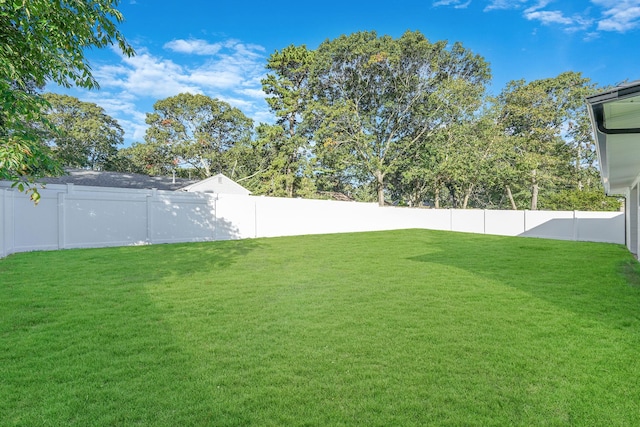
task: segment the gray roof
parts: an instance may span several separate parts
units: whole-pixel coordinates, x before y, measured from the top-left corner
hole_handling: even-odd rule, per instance
[[[65,175],[58,177],[46,177],[37,181],[50,184],[70,184],[87,186],[108,187],[139,189],[149,189],[154,188],[162,190],[174,191],[198,181],[181,178],[175,178],[175,183],[172,177],[155,177],[141,174],[74,169],[67,169]]]
[[[626,92],[637,92],[640,85],[640,79],[629,82],[626,82],[597,94],[592,95],[587,97],[587,101],[591,104],[599,103],[616,99],[626,94]]]

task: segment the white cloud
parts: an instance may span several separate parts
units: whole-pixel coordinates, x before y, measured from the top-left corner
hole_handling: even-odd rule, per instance
[[[544,8],[553,2],[553,0],[538,0],[536,4],[528,8],[527,10],[532,11],[542,9]]]
[[[485,11],[497,10],[501,10],[518,9],[529,2],[529,0],[490,0],[484,10]]]
[[[226,96],[222,95],[219,99],[231,105],[232,106],[244,111],[248,110],[253,109],[253,102],[247,99],[230,96]]]
[[[143,112],[139,111],[139,107],[136,103],[136,97],[133,97],[124,92],[111,92],[103,90],[97,91],[89,91],[76,88],[68,89],[68,94],[76,97],[82,101],[96,104],[103,108],[108,115],[117,120],[119,124],[123,129],[125,133],[125,145],[129,145],[130,142],[143,140],[146,129],[145,119],[147,115]],[[64,91],[64,88],[57,88],[56,92]]]
[[[440,1],[435,1],[432,3],[433,7],[447,6],[451,6],[457,9],[465,9],[471,4],[472,0],[438,0]]]
[[[525,11],[524,15],[527,20],[535,20],[539,21],[543,24],[548,25],[553,24],[572,25],[576,22],[571,18],[564,16],[562,12],[558,11]]]
[[[569,6],[569,0],[485,0],[485,12],[497,10],[521,10],[524,18],[530,21],[536,21],[546,26],[556,25],[568,32],[585,31],[585,40],[592,40],[597,37],[597,31],[610,31],[623,33],[640,28],[640,0],[589,0],[595,8],[584,6],[583,12],[575,13],[575,4]],[[432,0],[432,6],[439,7],[465,8],[470,5],[472,0]],[[597,19],[595,15],[599,10],[600,15]],[[550,10],[549,5],[558,6]]]
[[[265,49],[256,45],[246,45],[236,40],[229,40],[222,43],[211,44],[201,40],[195,43],[188,44],[193,41],[175,40],[171,42],[172,50],[177,46],[183,46],[181,52],[195,52],[216,51],[204,62],[187,62],[184,66],[171,60],[152,54],[146,48],[138,49],[138,54],[133,57],[120,56],[121,62],[115,66],[111,64],[97,67],[94,74],[104,88],[117,88],[139,97],[165,98],[182,92],[201,93],[232,91],[243,89],[247,86],[260,88],[260,80],[265,74],[264,66],[266,59],[259,53]],[[216,50],[210,47],[216,45]]]
[[[128,66],[128,71],[124,79],[118,82],[122,88],[130,92],[139,96],[148,97],[163,98],[185,92],[198,93],[202,93],[202,90],[197,85],[193,85],[189,80],[189,73],[184,67],[177,64],[170,60],[163,59],[147,54],[143,54],[130,58],[123,58],[123,62]]]
[[[196,39],[185,40],[180,39],[176,40],[173,40],[167,43],[163,47],[166,49],[180,53],[200,55],[214,55],[219,52],[222,46],[218,43],[208,43],[206,40]]]
[[[231,89],[237,86],[242,77],[232,70],[223,70],[214,68],[210,69],[207,67],[201,67],[192,71],[188,77],[189,81],[195,83],[201,87],[205,87],[211,89],[216,89],[220,90]]]
[[[174,40],[164,45],[166,56],[162,56],[144,47],[138,47],[136,56],[128,58],[115,50],[114,60],[106,64],[94,64],[93,74],[102,86],[100,91],[85,91],[76,87],[72,95],[89,102],[93,102],[104,108],[107,113],[118,121],[125,131],[125,144],[143,140],[147,126],[145,122],[146,113],[151,112],[153,103],[159,100],[185,92],[204,94],[224,101],[242,110],[244,114],[258,122],[273,122],[273,116],[264,100],[265,95],[262,91],[261,80],[265,75],[266,58],[263,47],[253,44],[245,44],[237,40],[228,40],[212,43],[202,40]],[[189,56],[176,56],[174,52],[192,54]]]
[[[239,93],[246,96],[250,98],[262,100],[266,98],[266,94],[265,93],[262,89],[248,88],[249,89],[244,89],[239,91]]]
[[[472,0],[468,0],[466,3],[462,3],[455,6],[454,7],[454,8],[461,9],[465,9],[471,4]]]
[[[275,122],[275,118],[273,114],[267,108],[265,102],[265,106],[252,114],[251,117],[254,121],[256,125],[259,123],[265,123],[272,124]]]
[[[580,30],[587,31],[586,38],[593,39],[597,36],[594,30],[594,22],[597,31],[614,31],[623,33],[640,27],[640,0],[591,0],[591,3],[601,9],[601,15],[599,19],[592,17],[593,11],[587,9],[583,14],[574,14],[569,16],[558,10],[543,10],[553,1],[547,0],[541,0],[535,5],[524,10],[524,17],[529,20],[536,20],[546,25],[550,25],[554,24],[562,26],[568,31],[576,31]],[[506,0],[494,0],[500,2],[506,2]]]
[[[592,3],[603,8],[602,17],[598,22],[598,30],[605,31],[613,31],[623,33],[640,27],[640,0],[592,0]]]
[[[431,4],[435,7],[446,6],[460,7],[461,4],[463,4],[464,0],[437,0],[439,1],[435,1]]]

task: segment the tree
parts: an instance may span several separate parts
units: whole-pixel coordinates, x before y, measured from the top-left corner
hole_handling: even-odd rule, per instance
[[[63,165],[69,167],[90,168],[94,170],[108,169],[117,152],[117,146],[123,143],[124,132],[116,120],[107,115],[102,108],[93,103],[83,102],[76,98],[66,95],[48,93],[43,95],[49,106],[46,111],[46,119],[55,126],[56,132],[49,132],[46,136],[46,141],[53,151],[55,159]]]
[[[247,177],[248,182],[244,185],[251,189],[254,194],[260,194],[278,197],[311,197],[315,195],[315,186],[309,168],[307,153],[302,152],[302,147],[292,151],[292,139],[282,126],[278,124],[271,125],[262,123],[256,127],[256,137],[253,141],[252,153],[250,154],[255,159],[254,172],[251,177]]]
[[[573,190],[563,190],[552,194],[541,201],[541,208],[548,210],[570,210],[593,211],[619,211],[621,206],[621,201],[613,197],[606,196],[603,189],[584,189],[579,191]]]
[[[394,198],[411,206],[418,206],[424,203],[432,205],[436,208],[443,206],[459,208],[476,207],[483,207],[484,201],[477,195],[486,193],[486,183],[492,180],[492,167],[501,146],[491,108],[486,107],[480,108],[483,98],[459,99],[453,103],[467,107],[452,110],[443,118],[442,125],[432,131],[430,135],[406,154],[390,177]]]
[[[311,99],[306,116],[314,130],[315,146],[320,156],[357,169],[352,176],[365,176],[373,180],[378,204],[385,205],[386,178],[417,145],[425,143],[434,130],[446,125],[451,117],[455,117],[459,111],[469,107],[465,100],[480,98],[489,77],[489,67],[482,58],[470,52],[457,43],[449,49],[448,43],[443,41],[431,43],[420,32],[407,32],[396,40],[388,36],[378,37],[375,32],[361,32],[322,43],[316,52],[311,77]]]
[[[0,178],[13,181],[22,190],[40,176],[61,171],[60,165],[52,159],[51,152],[38,141],[38,132],[31,126],[35,122],[42,122],[42,127],[48,125],[42,114],[44,100],[32,88],[40,88],[50,81],[66,87],[74,85],[86,88],[99,88],[84,54],[86,48],[102,48],[116,43],[125,55],[131,56],[135,53],[115,25],[123,21],[123,15],[117,10],[118,0],[30,0],[26,1],[0,1],[0,148]],[[38,199],[37,189],[32,187],[32,198]]]
[[[276,51],[269,57],[266,68],[272,72],[262,82],[264,92],[268,95],[266,100],[278,119],[276,125],[270,126],[264,124],[258,127],[258,145],[263,154],[263,158],[269,161],[263,165],[263,182],[267,194],[291,197],[309,191],[308,184],[301,188],[302,184],[310,182],[304,176],[309,156],[309,143],[300,126],[308,98],[310,69],[315,55],[304,46],[291,45],[281,51]]]
[[[43,128],[52,128],[45,122],[40,126],[33,126],[42,119],[42,110],[45,105],[45,101],[36,95],[30,84],[21,89],[18,85],[0,79],[0,180],[14,181],[14,185],[20,191],[31,192],[31,199],[37,204],[40,196],[36,188],[30,186],[38,176],[54,175],[62,173],[62,168],[53,158],[51,150],[40,142],[41,133]]]
[[[500,125],[509,138],[515,152],[513,168],[518,171],[519,185],[528,185],[530,192],[530,207],[533,211],[538,208],[538,201],[541,188],[551,191],[561,183],[567,171],[577,170],[571,166],[572,156],[576,154],[577,147],[582,147],[589,138],[584,131],[586,118],[579,120],[579,114],[586,115],[585,109],[581,108],[584,104],[584,97],[593,89],[588,79],[575,72],[565,72],[554,78],[542,79],[526,83],[522,80],[510,82],[497,99],[501,110]],[[566,131],[577,123],[582,123],[582,134],[575,133],[573,140],[577,145],[573,146],[567,142],[568,135]],[[582,168],[584,164],[581,157],[577,162],[577,169]]]
[[[160,143],[148,142],[144,143],[136,142],[129,147],[123,148],[118,151],[111,165],[113,170],[121,172],[139,173],[154,176],[165,176],[170,175],[177,166],[175,157],[171,151],[171,147],[166,144]]]
[[[183,164],[194,168],[202,179],[208,177],[215,172],[225,173],[232,178],[242,169],[245,158],[240,154],[250,147],[250,143],[253,124],[252,120],[248,118],[237,108],[231,107],[228,103],[199,94],[183,93],[155,102],[153,113],[148,113],[146,121],[149,126],[145,136],[146,143],[156,147],[167,147],[176,164]]]

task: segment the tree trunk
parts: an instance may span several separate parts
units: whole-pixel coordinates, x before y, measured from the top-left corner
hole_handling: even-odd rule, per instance
[[[579,192],[583,190],[583,187],[581,169],[582,147],[580,143],[578,143],[577,146],[576,170],[578,188]]]
[[[513,210],[517,210],[517,207],[510,188],[507,184],[505,187],[505,188]]]
[[[295,160],[295,153],[292,153],[289,157],[289,165],[286,171],[286,193],[289,198],[293,198],[294,186],[294,179],[292,176],[292,171],[290,166]],[[289,114],[289,136],[292,140],[295,136],[295,131],[296,119],[294,114]]]
[[[440,192],[439,188],[436,188],[434,197],[435,195],[434,205],[435,209],[439,209],[440,207],[439,200]]]
[[[238,161],[237,158],[234,163],[234,165],[232,169],[230,178],[233,179],[234,179],[235,171]]]
[[[465,196],[464,196],[462,209],[467,209],[469,199],[473,188],[473,184],[471,184],[467,189],[466,193],[465,191]]]
[[[537,180],[537,170],[534,169],[532,172],[532,185],[531,192],[532,190],[531,206],[531,210],[537,210],[539,188]]]
[[[449,191],[450,201],[451,199],[451,205],[454,209],[459,207],[457,194],[455,189],[452,184],[448,184],[446,185]]]
[[[293,187],[294,187],[293,183],[293,179],[291,175],[291,170],[292,169],[288,168],[286,174],[285,182],[286,187],[286,191],[287,197],[292,198],[293,196]]]
[[[201,159],[201,162],[200,162],[204,170],[205,174],[205,178],[207,178],[211,176],[210,164],[206,161],[203,159]]]
[[[385,206],[384,193],[384,173],[379,170],[375,172],[375,176],[377,181],[377,193],[378,203],[381,207]]]

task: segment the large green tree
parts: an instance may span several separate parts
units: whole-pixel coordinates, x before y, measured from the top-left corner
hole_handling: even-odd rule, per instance
[[[238,109],[223,101],[199,94],[182,93],[156,102],[153,107],[155,112],[148,113],[146,121],[149,126],[145,136],[145,143],[157,147],[167,147],[176,164],[183,165],[194,169],[201,178],[206,178],[218,172],[224,173],[232,178],[248,174],[246,162],[251,160],[245,155],[250,151],[253,122]]]
[[[392,173],[415,147],[426,142],[435,130],[444,126],[462,110],[469,107],[465,100],[480,98],[490,77],[488,65],[481,57],[473,54],[457,42],[451,46],[444,41],[432,43],[419,32],[407,32],[397,39],[387,36],[379,36],[374,32],[361,32],[322,43],[316,52],[311,77],[311,98],[306,118],[314,130],[315,147],[319,156],[331,161],[324,163],[330,168],[341,167],[351,171],[351,179],[366,177],[369,185],[374,185],[377,202],[384,206],[388,174]]]
[[[116,120],[106,114],[102,108],[93,103],[81,101],[77,98],[66,95],[47,93],[43,96],[49,105],[46,111],[46,119],[55,126],[56,131],[47,133],[46,141],[53,151],[54,156],[62,165],[70,167],[89,168],[96,170],[108,169],[113,161],[117,152],[117,146],[123,143],[124,132]]]
[[[169,176],[177,167],[177,160],[171,149],[171,145],[155,141],[150,142],[135,142],[131,146],[119,149],[112,163],[112,169],[116,171],[123,172],[139,173],[154,176]]]
[[[513,178],[512,187],[528,188],[530,202],[527,206],[533,210],[537,209],[541,190],[551,192],[560,186],[568,184],[566,177],[576,171],[575,175],[579,181],[583,175],[584,168],[589,166],[588,160],[585,164],[585,144],[590,145],[591,136],[585,133],[586,112],[584,108],[584,97],[593,90],[593,85],[578,72],[565,72],[554,78],[540,79],[528,83],[523,80],[509,82],[498,98],[498,103],[501,113],[498,124],[509,138],[514,152],[512,168],[518,172]]]
[[[266,194],[291,197],[308,194],[311,190],[309,178],[306,174],[310,151],[309,140],[306,136],[301,121],[308,100],[310,71],[315,54],[304,46],[291,45],[280,51],[276,51],[269,57],[266,67],[270,72],[262,81],[263,89],[267,96],[266,100],[277,118],[277,123],[273,125],[261,124],[257,129],[258,136],[256,145],[261,154],[262,162],[261,182],[262,192]]]
[[[29,0],[25,1],[0,1],[0,179],[14,181],[21,189],[40,176],[61,172],[60,165],[52,159],[50,150],[40,142],[38,129],[44,125],[33,127],[34,122],[46,122],[42,112],[45,101],[33,88],[39,88],[50,82],[69,87],[74,85],[86,88],[98,88],[98,83],[92,74],[90,66],[85,56],[85,49],[100,48],[116,44],[125,55],[132,56],[134,51],[117,28],[117,24],[123,21],[123,15],[117,10],[118,0]],[[34,199],[38,197],[37,190],[32,187]]]

